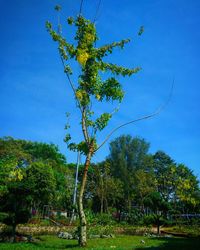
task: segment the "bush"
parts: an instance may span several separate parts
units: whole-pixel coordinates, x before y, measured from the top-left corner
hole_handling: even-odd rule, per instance
[[[97,214],[95,220],[97,224],[105,226],[106,225],[112,225],[116,223],[111,214]]]
[[[88,224],[92,224],[90,225],[96,224],[104,226],[108,225],[112,225],[116,224],[116,222],[111,214],[104,214],[106,213],[100,214],[96,214],[92,212],[89,209],[86,213],[87,220]]]
[[[0,222],[4,221],[8,216],[9,218],[9,214],[8,213],[0,212]]]
[[[132,224],[133,225],[139,225],[142,218],[143,218],[143,214],[137,209],[133,209],[128,215],[128,223]]]
[[[100,236],[105,235],[109,235],[113,234],[114,230],[114,227],[111,225],[101,226],[103,225],[98,225],[94,226],[90,226],[88,229],[88,234],[89,236],[94,235],[98,235]]]
[[[141,225],[146,225],[147,226],[151,225],[155,223],[155,216],[153,215],[144,215],[140,222]]]
[[[87,220],[87,222],[89,225],[94,223],[96,215],[90,210],[86,210],[85,213]]]

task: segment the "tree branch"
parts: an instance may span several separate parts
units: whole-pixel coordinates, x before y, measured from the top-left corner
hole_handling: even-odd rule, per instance
[[[79,17],[82,13],[83,1],[84,0],[81,0],[79,12],[79,16],[78,14]]]
[[[122,124],[113,129],[107,136],[103,142],[96,148],[95,152],[101,148],[109,139],[113,134],[114,133],[121,128],[130,124],[140,121],[152,118],[153,117],[160,114],[166,107],[169,103],[171,99],[173,91],[174,85],[174,78],[173,81],[171,88],[170,93],[168,97],[168,98],[164,104],[159,107],[158,108],[156,111],[151,114],[140,117],[130,121]]]
[[[88,146],[90,142],[87,128],[86,123],[86,114],[85,107],[82,112],[82,129],[85,140],[87,144]]]
[[[82,129],[85,141],[86,141],[87,145],[89,145],[89,138],[86,124],[86,120],[85,115],[86,117],[85,110],[82,106],[79,100],[76,96],[76,89],[68,73],[66,71],[65,73],[69,82],[71,88],[74,94],[76,101],[77,99],[78,106],[81,112],[82,118]],[[60,23],[60,19],[58,19],[58,34],[61,34],[61,30],[60,27],[61,27]],[[60,54],[60,58],[64,69],[65,69],[65,63],[63,58]],[[80,11],[79,16],[81,13],[82,5],[83,1],[81,1]]]
[[[97,17],[101,3],[101,0],[99,0],[96,10],[93,22],[94,24],[97,19]]]

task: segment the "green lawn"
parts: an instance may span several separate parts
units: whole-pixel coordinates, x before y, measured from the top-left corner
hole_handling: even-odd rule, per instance
[[[96,250],[106,250],[110,249],[121,250],[141,250],[143,249],[154,250],[200,250],[200,238],[187,238],[189,239],[183,238],[150,238],[138,236],[119,236],[113,239],[94,239],[88,240],[88,247],[85,249]],[[60,239],[55,236],[40,236],[41,241],[37,243],[18,243],[14,244],[6,243],[0,243],[0,249],[15,250],[19,250],[28,249],[32,250],[41,249],[67,249],[78,250],[82,249],[77,246],[77,241],[73,240],[68,240]],[[145,242],[143,245],[141,242],[142,238]]]

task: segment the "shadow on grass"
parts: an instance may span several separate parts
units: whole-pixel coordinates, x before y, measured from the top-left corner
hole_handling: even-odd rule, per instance
[[[151,240],[162,241],[158,246],[152,246],[148,247],[147,245],[143,245],[143,247],[137,247],[133,250],[143,250],[144,248],[150,250],[200,250],[200,238],[173,238],[159,237],[161,238],[156,238]]]
[[[42,246],[42,244],[39,244],[31,243],[32,245],[33,246],[37,248],[37,249],[78,249],[79,245],[69,244],[57,245],[56,248],[55,247],[55,245],[48,245],[50,244]]]
[[[65,249],[74,249],[79,247],[79,245],[77,243],[76,245],[72,244],[67,244],[66,246],[65,244]]]
[[[56,248],[55,248],[55,244],[49,245],[51,244],[45,244],[43,245],[40,241],[39,245],[38,243],[30,243],[35,247],[37,247],[37,249],[76,249],[80,247],[79,246],[78,244],[74,244],[72,243],[70,244],[66,243],[68,244],[65,243],[61,245],[60,244],[56,244]]]

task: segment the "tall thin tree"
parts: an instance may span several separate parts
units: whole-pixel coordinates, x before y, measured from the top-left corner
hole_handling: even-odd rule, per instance
[[[87,173],[90,166],[91,159],[97,151],[110,137],[115,131],[124,126],[134,122],[149,118],[159,113],[162,107],[153,113],[131,121],[116,127],[98,146],[97,141],[97,136],[107,125],[113,114],[113,113],[104,112],[97,118],[97,112],[93,109],[94,105],[91,105],[95,102],[99,103],[108,102],[121,102],[124,96],[124,92],[122,86],[118,80],[119,76],[125,77],[127,76],[131,76],[139,71],[141,67],[127,68],[111,63],[105,62],[103,59],[112,53],[116,47],[123,49],[126,44],[130,42],[130,39],[125,39],[118,42],[113,42],[100,47],[96,47],[96,43],[98,39],[95,23],[87,19],[81,15],[82,7],[79,15],[75,18],[69,17],[67,21],[69,25],[75,26],[76,30],[73,43],[69,43],[61,33],[61,27],[60,23],[58,31],[55,30],[50,22],[46,22],[46,27],[51,36],[58,44],[58,48],[65,72],[74,96],[75,102],[80,112],[81,128],[82,128],[83,140],[78,143],[71,142],[71,135],[67,133],[65,140],[68,144],[69,150],[78,151],[85,155],[84,169],[79,191],[78,200],[78,209],[80,222],[79,233],[79,242],[80,246],[86,246],[87,242],[87,225],[86,218],[83,207],[83,197],[86,185],[87,177]],[[74,60],[80,65],[81,73],[78,77],[76,84],[71,80],[72,70],[69,64],[70,60]],[[102,79],[101,72],[107,72],[107,79]],[[57,7],[58,12],[61,9]]]

